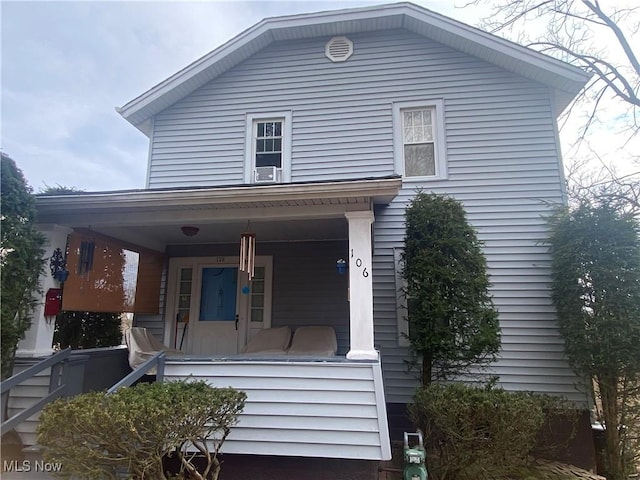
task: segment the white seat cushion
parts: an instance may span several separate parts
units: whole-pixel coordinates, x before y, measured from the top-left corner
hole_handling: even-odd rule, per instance
[[[305,326],[296,328],[288,353],[290,355],[328,356],[334,356],[337,351],[337,341],[335,332],[333,328],[328,326]]]
[[[247,344],[244,348],[242,353],[249,354],[255,353],[274,354],[285,354],[291,338],[291,329],[287,326],[271,328],[259,330],[255,335]]]

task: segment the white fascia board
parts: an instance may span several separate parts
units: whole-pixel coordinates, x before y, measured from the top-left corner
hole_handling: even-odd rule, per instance
[[[531,63],[542,69],[579,81],[587,76],[582,70],[567,63],[493,34],[487,32],[432,11],[427,11],[412,4],[407,4],[407,8],[409,8],[414,12],[411,16],[433,27],[456,34],[464,39],[487,47],[502,54]]]
[[[312,184],[287,184],[217,188],[169,190],[153,191],[148,190],[121,192],[110,192],[36,196],[37,210],[43,214],[63,209],[67,212],[71,211],[125,208],[166,207],[217,205],[276,201],[331,198],[370,197],[377,203],[387,203],[396,196],[402,184],[400,178],[361,180],[346,182],[331,182]]]
[[[172,104],[176,99],[167,100],[172,91],[181,87],[186,89],[177,96],[182,98],[223,72],[209,73],[220,62],[227,60],[229,66],[234,65],[245,59],[240,52],[250,57],[253,48],[257,50],[280,38],[300,38],[319,35],[347,34],[365,30],[363,22],[397,16],[404,19],[398,27],[407,28],[413,19],[420,25],[439,32],[445,40],[437,40],[463,52],[465,43],[469,46],[466,53],[472,54],[473,46],[486,50],[485,61],[500,63],[502,67],[551,86],[576,94],[590,77],[581,70],[566,63],[421,7],[408,3],[387,5],[267,18],[239,34],[221,46],[197,60],[117,110],[125,119],[145,132],[145,128],[141,125],[145,120]],[[489,53],[496,53],[504,58],[504,62],[491,61]],[[325,30],[303,28],[311,26],[321,27]],[[508,69],[509,60],[514,64]],[[231,59],[235,53],[239,58]],[[187,81],[192,83],[186,88]],[[291,37],[286,34],[291,31]]]
[[[163,81],[116,110],[122,116],[133,124],[141,123],[144,119],[135,122],[134,117],[136,113],[159,99],[181,84],[198,75],[247,44],[258,39],[261,35],[268,34],[270,29],[266,26],[266,21],[264,20],[242,32],[224,44],[193,62]]]
[[[267,17],[262,21],[275,22],[288,22],[290,26],[295,26],[334,22],[338,16],[341,21],[348,21],[363,18],[363,13],[368,18],[387,16],[390,14],[403,13],[398,11],[410,6],[415,6],[409,2],[396,2],[398,3],[385,4],[367,7],[359,7],[336,10],[328,10],[316,12],[273,17]]]
[[[346,22],[363,18],[363,13],[367,13],[366,18],[384,17],[389,14],[389,10],[398,9],[398,5],[391,5],[386,8],[373,7],[374,11],[370,12],[371,7],[306,14],[302,14],[283,17],[272,17],[264,19],[255,25],[237,35],[219,47],[190,64],[171,76],[116,110],[122,116],[136,127],[147,118],[136,118],[136,113],[155,102],[175,88],[211,67],[226,57],[236,52],[241,48],[257,40],[263,35],[270,35],[267,44],[274,40],[270,32],[325,23]],[[140,129],[146,133],[145,129]]]
[[[459,42],[444,42],[453,48],[464,51],[460,44],[468,43],[470,47],[466,53],[477,56],[473,51],[476,47],[480,47],[488,52],[496,53],[504,57],[505,61],[498,65],[513,72],[553,87],[576,94],[589,79],[589,75],[579,68],[501,37],[497,36],[442,15],[407,3],[406,8],[412,12],[408,16],[422,24],[438,30],[446,36],[457,37]],[[486,55],[485,62],[497,63]],[[513,67],[508,65],[508,60],[515,62]]]

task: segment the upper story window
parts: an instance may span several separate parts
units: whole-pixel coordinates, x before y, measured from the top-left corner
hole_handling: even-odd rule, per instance
[[[409,177],[418,176],[431,176],[435,175],[435,154],[434,143],[433,118],[434,108],[421,108],[419,109],[410,109],[402,111],[402,119],[405,175]]]
[[[446,166],[444,136],[443,105],[442,101],[431,101],[427,102],[394,104],[393,112],[394,118],[394,150],[396,170],[407,180],[413,180],[417,181],[446,178]]]
[[[291,172],[291,112],[276,112],[269,114],[247,114],[245,183],[275,183],[290,182]]]
[[[260,167],[273,166],[279,169],[282,169],[282,133],[283,119],[263,121],[256,121],[255,152],[255,159],[256,167]]]

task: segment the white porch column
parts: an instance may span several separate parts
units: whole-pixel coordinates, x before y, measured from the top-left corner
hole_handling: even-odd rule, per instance
[[[45,260],[44,271],[40,278],[40,286],[42,290],[42,297],[34,310],[30,329],[26,333],[24,339],[20,341],[16,353],[16,357],[36,357],[50,355],[53,351],[52,347],[55,323],[55,319],[45,318],[44,313],[44,301],[46,292],[50,288],[60,288],[60,283],[51,276],[51,272],[49,266],[49,260],[56,248],[60,248],[64,253],[66,248],[67,236],[72,230],[68,228],[57,225],[41,225],[37,227],[46,237],[46,243],[44,249],[44,256]]]
[[[372,276],[372,253],[371,226],[375,218],[371,211],[355,211],[344,213],[348,221],[349,239],[349,250],[348,254],[350,293],[350,349],[346,357],[350,359],[378,359],[378,354],[374,348],[373,301]]]

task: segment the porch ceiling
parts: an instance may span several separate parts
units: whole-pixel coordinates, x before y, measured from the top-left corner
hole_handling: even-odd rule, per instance
[[[122,227],[116,226],[92,226],[92,230],[122,240],[156,250],[163,250],[168,245],[179,245],[223,243],[237,243],[241,233],[247,230],[248,221],[237,221],[215,222],[212,219],[210,223],[199,222],[195,223],[181,223],[170,225],[146,225]],[[275,220],[262,221],[258,218],[250,221],[250,230],[254,232],[261,243],[266,242],[293,240],[297,241],[346,239],[348,236],[346,219],[290,220],[281,221]],[[196,236],[190,237],[184,236],[179,227],[183,225],[191,225],[196,226],[200,229]]]
[[[347,239],[347,224],[344,215],[347,211],[370,210],[374,204],[388,203],[397,193],[402,181],[396,177],[339,182],[167,190],[150,190],[70,194],[37,197],[38,223],[60,225],[75,229],[88,229],[141,246],[161,251],[171,244],[234,243],[250,222],[251,228],[263,241]],[[193,237],[185,237],[179,228],[184,225],[196,226],[201,230]]]

